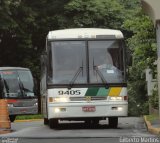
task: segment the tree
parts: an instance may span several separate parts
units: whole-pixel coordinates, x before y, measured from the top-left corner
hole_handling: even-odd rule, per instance
[[[64,6],[64,12],[61,16],[60,14],[56,15],[58,22],[61,28],[88,27],[114,28],[118,29],[117,28],[121,27],[121,26],[123,22],[123,13],[122,15],[123,9],[122,11],[123,8],[120,3],[117,2],[117,0],[87,0],[89,1],[81,0],[72,0]]]
[[[133,64],[131,68],[130,66],[129,83],[129,107],[130,113],[134,114],[135,115],[147,114],[148,112],[148,97],[146,91],[145,73],[145,69],[148,67],[154,70],[155,68],[153,64],[155,62],[156,58],[156,53],[155,34],[153,24],[149,18],[143,14],[141,9],[138,9],[134,15],[135,18],[126,20],[123,26],[128,31],[130,31],[134,34],[129,38],[127,40],[128,46],[132,52],[133,56]]]

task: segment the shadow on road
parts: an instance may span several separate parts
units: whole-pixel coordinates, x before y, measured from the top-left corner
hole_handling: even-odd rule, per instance
[[[94,128],[95,130],[100,129],[114,129],[112,128],[107,124],[88,124],[81,122],[83,123],[59,123],[58,127],[54,129],[57,130],[73,130],[84,129],[88,129],[86,130],[91,129],[93,130]],[[115,129],[122,129],[118,127],[118,128]]]

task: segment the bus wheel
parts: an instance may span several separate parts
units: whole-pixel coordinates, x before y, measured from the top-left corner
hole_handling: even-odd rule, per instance
[[[110,117],[108,118],[109,122],[109,127],[113,128],[117,128],[118,124],[118,117]]]
[[[58,119],[49,119],[49,127],[52,129],[56,128],[58,125]]]
[[[13,122],[15,121],[16,117],[16,115],[9,115],[10,121]]]
[[[49,121],[47,118],[44,118],[44,125],[48,125]]]

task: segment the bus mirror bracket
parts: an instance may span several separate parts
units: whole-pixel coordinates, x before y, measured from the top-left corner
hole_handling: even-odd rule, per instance
[[[130,50],[127,50],[127,63],[126,61],[127,65],[128,66],[132,66],[133,61],[132,58],[132,54]]]
[[[1,76],[0,79],[0,99],[2,99],[3,95],[3,90],[4,86]]]
[[[47,61],[47,52],[43,52],[41,55],[41,63],[46,63]]]

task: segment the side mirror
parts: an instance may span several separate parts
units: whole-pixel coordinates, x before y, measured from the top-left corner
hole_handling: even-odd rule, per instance
[[[45,74],[46,74],[47,69],[50,67],[52,67],[51,63],[48,59],[47,53],[45,51],[41,56],[41,76]],[[52,75],[52,70],[48,70],[48,75]]]
[[[47,61],[47,53],[45,52],[43,52],[41,56],[41,60],[40,58],[41,62],[41,64],[44,63],[48,62]]]
[[[126,54],[126,62],[127,66],[132,66],[132,62],[133,63],[131,50],[127,49]]]
[[[37,97],[37,95],[38,86],[36,78],[34,78],[34,91]]]

